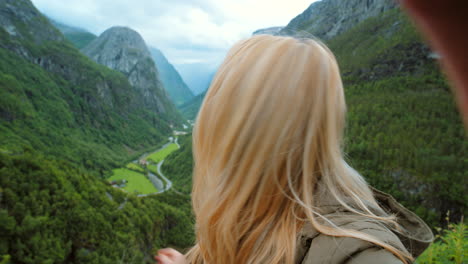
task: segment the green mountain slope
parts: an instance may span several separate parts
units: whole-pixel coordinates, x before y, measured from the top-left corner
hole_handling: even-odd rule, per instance
[[[192,138],[191,134],[186,136],[180,136],[178,141],[181,147],[179,151],[174,152],[167,157],[162,167],[162,170],[165,174],[170,175],[176,190],[182,193],[187,195],[191,193],[192,183],[192,171],[193,167],[192,150]]]
[[[36,11],[35,21],[18,18],[13,16],[9,17],[10,29],[15,31],[14,35],[0,28],[0,79],[1,93],[0,111],[2,119],[0,125],[0,148],[20,153],[25,147],[63,158],[92,167],[94,165],[108,168],[129,155],[128,150],[136,151],[159,143],[170,132],[169,117],[157,114],[138,103],[142,98],[121,74],[94,63],[63,41],[63,36],[50,25],[47,20]],[[13,3],[21,10],[21,5],[27,5],[26,0]],[[12,7],[4,4],[0,8],[6,10]],[[28,27],[36,27],[40,23],[39,28],[30,31]]]
[[[188,247],[193,240],[189,199],[169,193],[143,198],[138,198],[107,185],[102,179],[110,173],[110,169],[121,166],[141,153],[149,149],[154,149],[163,144],[172,131],[170,125],[179,125],[170,115],[179,115],[175,112],[155,113],[154,106],[142,104],[144,96],[130,84],[126,76],[90,60],[73,47],[28,0],[5,0],[0,2],[0,220],[0,262],[10,259],[11,263],[138,263],[151,262],[153,250],[170,244],[180,248]]]
[[[160,76],[161,82],[162,82],[172,101],[178,106],[190,100],[194,97],[193,93],[188,87],[185,83],[180,75],[174,67],[167,59],[162,52],[158,49],[154,48],[150,48],[150,51],[158,69]]]

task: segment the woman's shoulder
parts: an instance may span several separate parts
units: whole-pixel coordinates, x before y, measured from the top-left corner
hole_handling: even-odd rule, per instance
[[[397,202],[389,195],[377,190],[373,190],[377,200],[384,209],[396,215],[398,224],[402,227],[401,230],[395,230],[366,217],[355,215],[337,207],[326,215],[331,221],[339,227],[345,229],[350,229],[362,232],[376,238],[385,243],[405,252],[409,252],[415,257],[422,253],[432,241],[434,237],[429,227],[420,218]],[[306,224],[301,231],[298,242],[296,263],[306,264],[325,263],[386,263],[384,264],[402,263],[398,258],[388,251],[376,245],[366,241],[355,238],[347,237],[335,237],[322,234],[316,231],[311,224]]]
[[[366,241],[360,239],[349,237],[335,237],[322,234],[314,230],[312,226],[308,225],[303,228],[299,242],[299,246],[298,259],[297,263],[305,264],[338,263],[370,263],[401,264],[401,261],[388,251],[378,246]],[[383,242],[403,251],[407,251],[405,247],[397,235],[380,224],[351,215],[341,214],[333,217],[333,221],[339,228],[356,230],[376,238]]]

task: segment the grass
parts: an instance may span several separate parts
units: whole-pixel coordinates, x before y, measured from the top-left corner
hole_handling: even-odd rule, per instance
[[[142,173],[145,173],[145,170],[140,166],[134,163],[130,163],[126,165],[126,167],[127,169]]]
[[[170,154],[174,151],[178,149],[178,147],[176,144],[172,143],[173,144],[170,144],[163,149],[157,152],[150,154],[146,159],[152,162],[157,163],[163,160]]]
[[[153,164],[149,164],[147,167],[149,171],[155,174],[159,173],[157,171],[157,165]]]
[[[122,188],[126,191],[130,193],[149,194],[154,193],[158,191],[148,179],[143,174],[124,168],[119,169],[113,169],[113,176],[108,179],[110,181],[119,180],[123,180],[123,179],[127,180],[126,187]]]

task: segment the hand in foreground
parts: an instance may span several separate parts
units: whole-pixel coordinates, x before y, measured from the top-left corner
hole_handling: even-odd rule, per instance
[[[400,0],[400,1],[426,37],[431,42],[432,46],[442,57],[442,63],[449,78],[454,85],[454,91],[460,109],[465,122],[465,126],[468,131],[468,74],[468,58],[464,55],[468,44],[468,38],[466,31],[468,24],[468,15],[467,17],[468,3],[464,0]]]
[[[158,261],[158,264],[186,264],[187,262],[185,256],[179,252],[171,248],[166,248],[158,251],[158,255],[154,257],[156,258],[154,259]]]

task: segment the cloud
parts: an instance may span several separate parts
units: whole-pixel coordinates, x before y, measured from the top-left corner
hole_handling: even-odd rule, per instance
[[[84,28],[97,35],[113,26],[128,26],[138,31],[149,45],[160,48],[172,63],[179,64],[199,62],[214,63],[221,61],[229,47],[239,40],[248,37],[254,31],[260,28],[285,25],[293,18],[307,8],[314,0],[297,0],[291,1],[265,0],[135,0],[31,0],[45,14],[63,23]]]

